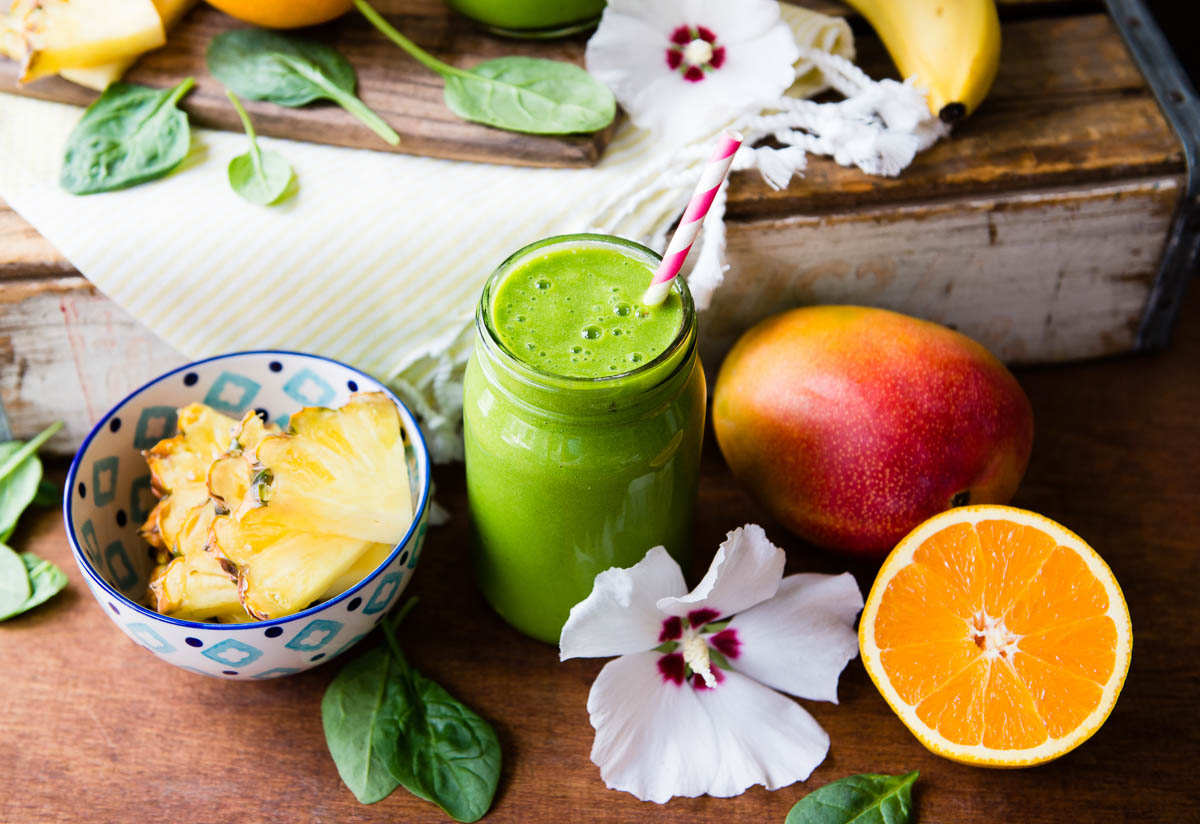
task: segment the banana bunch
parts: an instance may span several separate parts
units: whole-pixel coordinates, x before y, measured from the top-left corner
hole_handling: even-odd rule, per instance
[[[916,77],[918,84],[927,90],[931,111],[946,122],[954,122],[973,112],[988,93],[997,72],[1000,49],[1000,29],[995,0],[845,0],[873,26],[904,78]]]

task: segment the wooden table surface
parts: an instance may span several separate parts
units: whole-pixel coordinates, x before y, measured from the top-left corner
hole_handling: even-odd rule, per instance
[[[470,582],[462,466],[437,471],[441,499],[454,515],[450,525],[433,530],[411,590],[422,599],[402,629],[402,642],[417,665],[493,722],[502,742],[505,766],[490,822],[631,821],[782,822],[793,803],[810,790],[852,773],[922,771],[915,798],[920,822],[1179,822],[1196,820],[1195,760],[1200,754],[1195,696],[1200,687],[1200,600],[1195,593],[1200,525],[1200,425],[1200,292],[1193,290],[1169,352],[1077,365],[1021,370],[1018,376],[1034,402],[1037,436],[1031,466],[1015,503],[1044,513],[1082,534],[1110,562],[1128,598],[1135,634],[1132,670],[1113,715],[1091,741],[1054,763],[1026,770],[994,771],[957,765],[926,752],[885,706],[856,658],[844,672],[838,705],[804,702],[833,739],[829,756],[807,783],[769,792],[756,788],[735,799],[677,799],[660,807],[605,788],[588,756],[592,738],[585,707],[588,688],[602,661],[558,662],[555,648],[519,636],[491,614]],[[120,635],[90,597],[72,560],[55,510],[25,521],[12,542],[62,564],[72,581],[66,592],[31,614],[0,624],[0,761],[5,771],[0,822],[281,821],[285,822],[444,821],[436,809],[400,791],[373,807],[360,806],[342,785],[324,746],[319,713],[322,691],[341,663],[264,684],[204,679],[161,662]],[[703,465],[693,582],[726,531],[750,520],[763,523],[772,539],[790,549],[788,571],[840,571],[845,565],[792,539],[738,488],[712,447]],[[874,569],[852,566],[865,592]]]

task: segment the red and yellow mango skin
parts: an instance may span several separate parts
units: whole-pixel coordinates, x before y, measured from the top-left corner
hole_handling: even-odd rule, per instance
[[[851,306],[817,306],[792,310],[764,320],[744,334],[726,357],[715,386],[712,419],[718,443],[735,476],[788,528],[814,544],[861,556],[883,558],[908,531],[933,515],[955,505],[1009,502],[1024,473],[1032,446],[1033,424],[1030,402],[1010,372],[982,346],[949,328],[885,310]]]

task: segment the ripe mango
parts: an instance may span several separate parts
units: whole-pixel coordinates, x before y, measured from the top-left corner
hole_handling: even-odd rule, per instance
[[[861,556],[882,558],[910,530],[936,513],[957,505],[1009,502],[1024,473],[1032,446],[1033,421],[1030,403],[1012,374],[980,344],[946,327],[885,310],[852,306],[816,306],[792,310],[765,320],[746,332],[727,355],[715,384],[712,419],[718,443],[732,471],[784,526],[817,545]]]

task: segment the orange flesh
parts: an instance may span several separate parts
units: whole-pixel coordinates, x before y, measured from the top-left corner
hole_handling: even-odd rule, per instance
[[[1075,551],[1057,545],[1050,535],[1032,527],[998,519],[974,524],[953,524],[931,536],[915,550],[912,562],[893,577],[882,595],[874,626],[882,666],[901,700],[913,706],[918,717],[951,743],[1003,750],[1032,748],[1073,731],[1097,706],[1116,665],[1117,626],[1106,614],[1110,603],[1103,587]]]

